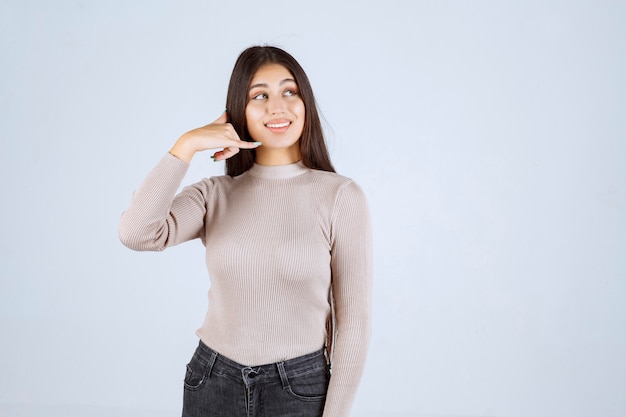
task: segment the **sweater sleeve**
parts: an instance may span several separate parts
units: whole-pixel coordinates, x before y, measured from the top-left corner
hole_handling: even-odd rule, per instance
[[[206,211],[206,187],[202,187],[200,183],[184,188],[180,194],[175,195],[190,165],[168,153],[161,160],[152,170],[133,194],[129,207],[122,214],[118,232],[120,239],[124,245],[134,250],[143,251],[160,251],[166,248],[201,236],[204,225],[204,218]]]
[[[372,249],[371,226],[365,195],[355,182],[350,182],[343,186],[338,195],[334,210],[334,216],[332,227],[331,262],[333,295],[335,299],[336,329],[336,338],[333,344],[333,357],[332,370],[323,417],[348,417],[361,377],[365,363],[371,331],[371,298],[373,269],[372,262]]]

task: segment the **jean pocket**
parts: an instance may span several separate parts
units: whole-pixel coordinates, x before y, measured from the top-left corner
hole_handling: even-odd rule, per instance
[[[288,383],[285,389],[289,394],[291,396],[302,401],[319,401],[325,399],[328,387],[330,376],[327,365],[313,369],[309,371],[287,377]]]
[[[205,382],[208,378],[209,368],[209,363],[201,358],[196,354],[194,354],[190,362],[186,366],[186,374],[184,380],[184,387],[189,390],[199,390],[203,386]]]

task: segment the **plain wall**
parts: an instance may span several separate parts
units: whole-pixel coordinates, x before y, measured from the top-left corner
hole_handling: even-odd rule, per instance
[[[201,242],[191,242],[161,253],[135,253],[122,246],[117,237],[118,220],[136,186],[183,132],[215,120],[223,110],[229,75],[238,53],[250,44],[274,44],[289,50],[307,70],[324,117],[332,157],[339,172],[357,180],[368,196],[374,223],[375,245],[374,331],[368,363],[352,416],[623,417],[626,413],[626,45],[626,5],[618,1],[329,1],[88,1],[0,0],[0,113],[2,201],[0,223],[0,415],[28,417],[179,416],[184,368],[197,342],[194,332],[204,317],[208,284]],[[224,171],[206,153],[195,157],[186,184]]]

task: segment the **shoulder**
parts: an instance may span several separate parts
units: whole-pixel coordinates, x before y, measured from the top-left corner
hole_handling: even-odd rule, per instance
[[[364,195],[363,191],[359,184],[353,179],[336,173],[323,171],[319,171],[311,170],[319,176],[321,180],[325,182],[330,186],[336,188],[339,193],[350,195],[357,195],[355,194]]]
[[[367,209],[367,202],[365,194],[363,190],[357,182],[351,178],[332,172],[311,170],[313,181],[323,192],[327,197],[333,199],[328,202],[332,204],[332,212],[335,213],[344,209],[353,210],[357,208],[363,209]]]
[[[221,175],[219,176],[214,176],[202,179],[185,187],[184,191],[194,191],[199,192],[204,195],[206,200],[210,199],[214,196],[218,196],[223,193],[232,188],[235,182],[235,178],[225,175]]]
[[[332,172],[310,169],[310,174],[314,181],[324,186],[335,189],[338,191],[346,187],[350,188],[353,187],[359,188],[355,181],[351,178]]]

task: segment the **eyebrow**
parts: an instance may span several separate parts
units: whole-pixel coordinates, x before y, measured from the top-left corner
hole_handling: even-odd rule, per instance
[[[268,84],[264,83],[258,83],[251,86],[250,85],[250,89],[256,88],[258,87],[262,87],[266,88],[269,87]],[[282,81],[278,84],[282,86],[284,83],[292,82],[297,84],[295,80],[290,78],[282,80]]]

